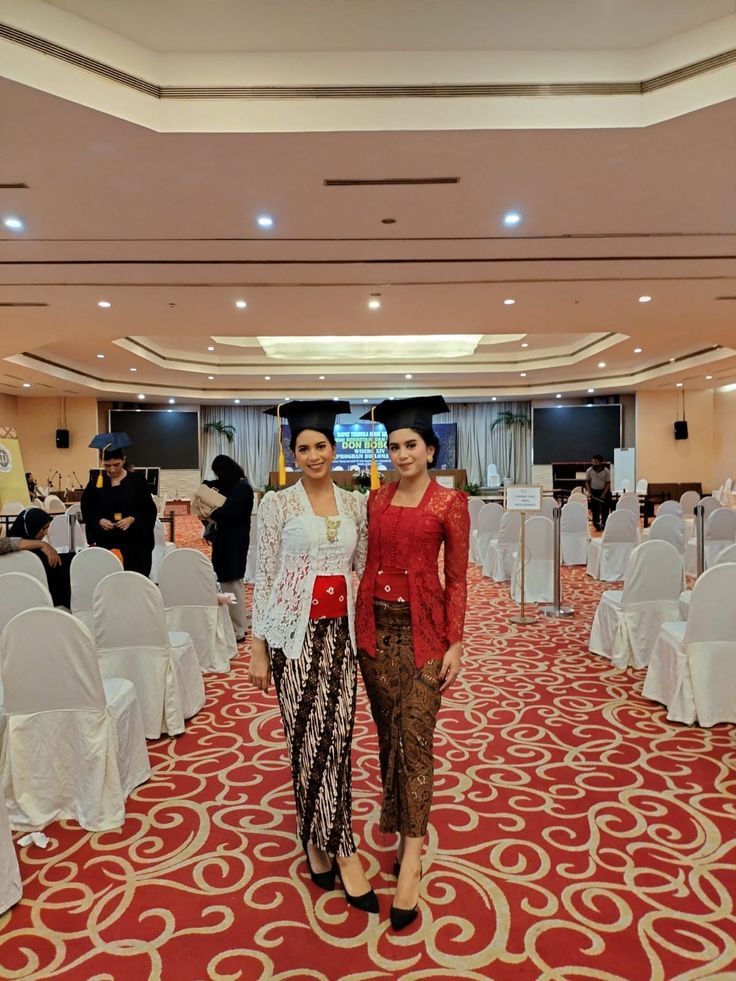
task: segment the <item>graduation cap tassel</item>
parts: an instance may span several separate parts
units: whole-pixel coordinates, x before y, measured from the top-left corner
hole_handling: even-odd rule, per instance
[[[278,428],[279,454],[278,452],[278,482],[280,487],[284,487],[286,484],[286,476],[285,459],[283,449],[282,437],[281,418],[280,411],[282,406],[278,405],[276,413]]]
[[[371,410],[371,453],[372,455],[370,467],[370,486],[371,490],[376,490],[380,488],[380,479],[376,457],[375,428],[375,420],[374,416],[375,410],[375,405]]]
[[[101,489],[104,483],[103,480],[103,467],[104,453],[112,444],[107,443],[100,451],[99,463],[100,463],[98,475],[96,481],[96,488]]]

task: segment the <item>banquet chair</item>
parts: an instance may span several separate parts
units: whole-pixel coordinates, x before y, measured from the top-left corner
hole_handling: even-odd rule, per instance
[[[16,854],[13,842],[7,810],[4,800],[0,794],[0,916],[19,901],[22,895],[22,883]]]
[[[686,545],[686,527],[684,519],[680,515],[664,513],[657,516],[649,529],[645,530],[644,534],[648,541],[659,540],[668,542],[676,548],[680,556],[684,558]]]
[[[58,609],[34,608],[16,615],[0,633],[0,664],[2,669],[7,725],[0,756],[0,772],[11,825],[14,829],[41,829],[53,821],[73,819],[88,831],[105,831],[122,826],[125,814],[125,800],[132,789],[150,777],[150,766],[143,731],[140,709],[132,684],[117,677],[102,681],[92,637],[87,629],[70,614]]]
[[[184,631],[190,635],[196,651],[202,672],[215,672],[224,673],[230,671],[230,658],[237,656],[237,644],[232,623],[227,607],[218,603],[215,573],[210,560],[196,549],[181,548],[164,557],[161,565],[159,583],[169,631]]]
[[[27,506],[17,501],[9,501],[4,503],[0,509],[0,515],[9,516],[17,516]]]
[[[557,502],[554,497],[542,497],[541,515],[553,520],[554,515],[554,511],[558,506]]]
[[[680,498],[680,503],[685,517],[692,517],[694,513],[694,508],[700,501],[700,494],[694,490],[690,490],[683,493]]]
[[[32,576],[48,590],[48,581],[45,568],[40,558],[31,551],[24,550],[10,553],[0,556],[0,573],[17,572],[22,572]]]
[[[656,513],[658,517],[668,515],[677,515],[684,518],[683,506],[679,502],[671,500],[665,500],[658,508]]]
[[[630,492],[630,480],[627,478],[623,478],[620,482],[620,487],[622,492],[626,493]]]
[[[204,687],[196,651],[188,634],[168,631],[161,592],[149,579],[136,572],[122,571],[107,575],[93,591],[93,609],[96,644],[103,678],[124,677],[133,683],[140,702],[146,738],[155,739],[162,734],[177,735],[184,731],[185,720],[196,714],[202,708],[205,698]]]
[[[703,507],[705,520],[707,520],[711,513],[719,508],[719,503],[713,495],[708,495],[701,497],[698,503]]]
[[[663,622],[679,620],[679,597],[684,583],[682,558],[670,542],[659,540],[641,543],[632,552],[622,590],[607,590],[603,592],[595,614],[588,645],[590,652],[609,658],[617,668],[623,669],[629,666],[641,668],[648,664],[650,654]]]
[[[31,608],[53,608],[53,602],[47,586],[34,577],[24,572],[9,572],[0,574],[0,632],[19,613]]]
[[[693,587],[688,620],[663,623],[653,649],[643,688],[644,696],[666,706],[668,721],[708,727],[723,722],[736,722],[736,604],[732,601],[736,593],[736,563],[723,563],[706,570]]]
[[[66,514],[69,516],[73,516],[77,519],[78,523],[83,523],[82,518],[82,514],[81,503],[76,502],[71,504],[67,507]]]
[[[468,500],[468,509],[470,521],[469,558],[469,562],[476,562],[475,543],[477,536],[477,527],[479,515],[485,504],[481,497],[470,497]]]
[[[637,482],[635,489],[635,492],[640,496],[646,496],[648,492],[648,487],[649,483],[646,478],[640,478]]]
[[[736,563],[736,543],[728,546],[719,552],[712,566],[711,567],[729,562]],[[689,616],[689,610],[692,593],[691,589],[683,591],[680,595],[679,601],[680,609],[680,619],[687,620]]]
[[[110,550],[98,547],[88,547],[75,554],[70,565],[71,603],[71,611],[94,635],[93,595],[97,584],[106,576],[115,572],[123,571],[123,566],[117,555]]]
[[[66,507],[61,499],[57,495],[51,494],[44,499],[44,508],[50,515],[65,514],[66,512]]]
[[[173,552],[176,548],[175,543],[167,541],[165,529],[161,520],[157,517],[154,526],[154,546],[152,554],[152,559],[151,570],[149,577],[154,583],[158,583],[161,563],[164,557]]]
[[[490,463],[487,465],[486,478],[486,486],[490,489],[499,489],[502,485],[502,481],[497,467],[494,463]]]
[[[616,505],[616,511],[627,509],[631,510],[638,517],[640,513],[640,503],[638,494],[627,490],[619,499]]]
[[[490,540],[497,537],[504,511],[501,505],[496,502],[488,502],[481,510],[477,528],[474,534],[474,539],[472,543],[474,563],[483,564]]]
[[[588,557],[586,571],[592,578],[604,581],[618,581],[623,580],[628,561],[632,551],[639,543],[639,518],[632,510],[626,508],[612,512],[608,517],[602,536],[590,540],[588,544]]]
[[[67,553],[71,551],[71,530],[69,516],[65,513],[63,514],[56,514],[52,519],[46,537],[47,541],[60,553]]]
[[[553,547],[554,526],[551,519],[543,515],[536,515],[526,520],[525,527],[525,546],[524,555],[518,550],[511,583],[511,595],[514,601],[521,602],[521,563],[525,562],[525,601],[532,603],[549,603],[553,602],[554,578]]]
[[[583,565],[587,563],[589,533],[588,528],[587,501],[579,503],[571,497],[561,510],[560,543],[561,565]]]
[[[716,508],[706,517],[704,529],[704,569],[710,568],[721,551],[736,541],[736,511],[729,508]],[[687,542],[685,567],[687,575],[695,575],[697,571],[697,540],[695,536]]]
[[[515,511],[504,512],[500,521],[497,535],[489,540],[482,566],[482,575],[491,578],[495,581],[500,582],[510,579],[513,569],[519,545],[520,513]]]

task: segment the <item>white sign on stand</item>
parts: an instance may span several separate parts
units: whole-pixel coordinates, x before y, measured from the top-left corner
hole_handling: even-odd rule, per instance
[[[505,509],[509,511],[529,512],[530,511],[541,511],[542,507],[542,495],[543,489],[541,485],[533,485],[529,486],[519,485],[510,485],[505,488]]]

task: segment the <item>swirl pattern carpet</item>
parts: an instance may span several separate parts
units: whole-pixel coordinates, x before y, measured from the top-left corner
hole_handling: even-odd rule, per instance
[[[347,907],[342,892],[321,893],[311,884],[294,831],[294,803],[275,694],[262,695],[249,686],[244,646],[229,675],[206,677],[207,704],[181,737],[148,744],[155,775],[128,800],[126,825],[117,832],[90,835],[69,822],[49,826],[50,848],[19,847],[25,897],[0,919],[0,978],[245,980],[274,979],[439,981],[443,979],[722,979],[736,977],[736,728],[722,725],[706,730],[669,724],[661,708],[641,698],[643,672],[620,673],[587,651],[587,635],[602,586],[587,579],[582,568],[564,570],[565,599],[577,608],[574,619],[515,626],[507,587],[481,579],[476,568],[471,570],[465,658],[461,681],[443,703],[436,736],[437,766],[435,794],[424,864],[420,919],[405,933],[393,934],[387,922],[393,886],[393,842],[377,831],[380,799],[375,738],[364,694],[360,693],[353,751],[355,832],[382,909],[378,918]],[[196,519],[178,519],[179,543],[198,546]]]

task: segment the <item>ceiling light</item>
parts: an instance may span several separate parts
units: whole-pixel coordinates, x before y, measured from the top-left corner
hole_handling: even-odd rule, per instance
[[[588,388],[587,391],[590,395],[591,394],[595,392],[595,389],[593,388]]]
[[[136,367],[132,367],[128,370],[131,372],[137,372],[138,369]]]
[[[638,347],[634,349],[634,353],[637,354],[643,353],[642,352],[642,348]]]
[[[208,380],[214,380],[214,377],[216,376],[210,375],[207,376]]]
[[[528,346],[529,346],[527,342],[523,342],[521,345],[522,348],[528,348]]]
[[[362,400],[364,404],[368,402],[368,400],[369,399],[365,398]]]
[[[15,216],[7,216],[3,221],[4,226],[10,230],[17,231],[23,229],[24,225],[21,219]]]
[[[177,401],[173,398],[169,398],[168,403],[171,404],[175,404],[176,402]]]
[[[272,217],[264,214],[257,217],[257,224],[262,228],[269,228],[273,227],[274,221]]]
[[[247,307],[247,303],[245,300],[239,299],[235,301],[235,306],[240,309],[244,309]]]
[[[289,395],[288,397],[287,395],[284,399],[284,401],[289,401],[290,399]]]
[[[606,366],[606,362],[599,362],[598,364],[598,368],[605,368]]]
[[[413,375],[410,373],[406,373],[404,377],[408,380],[412,379]]]
[[[713,376],[709,374],[705,376],[706,380],[711,380]]]
[[[368,301],[368,307],[371,309],[378,309],[382,306],[380,300],[376,298],[373,298]]]
[[[503,222],[505,226],[512,227],[517,225],[522,221],[521,215],[517,212],[507,212],[503,218]]]
[[[677,384],[676,382],[676,387],[680,388],[683,387],[683,383],[682,382],[678,382]]]
[[[22,387],[26,388],[30,388],[31,386],[31,384],[26,382],[27,383],[22,383]]]
[[[215,347],[213,346],[208,346],[207,348],[208,352],[213,352],[215,349]]]
[[[497,397],[496,396],[492,396],[491,399],[491,401],[496,401],[497,399]]]
[[[105,357],[106,356],[102,353],[99,353],[95,356],[99,359],[104,359]]]
[[[333,401],[339,401],[339,397],[337,396],[333,396]]]
[[[561,393],[557,393],[556,396],[557,399],[561,399],[562,397]]]
[[[270,375],[266,375],[265,377],[264,375],[264,380],[269,381],[271,380],[271,376]]]
[[[102,300],[98,302],[98,307],[105,309],[110,308],[111,306],[111,301]]]
[[[268,358],[284,361],[312,362],[319,364],[350,361],[408,364],[471,356],[481,341],[488,343],[483,334],[377,335],[362,335],[258,336],[257,340]],[[523,334],[489,335],[493,344],[521,341]],[[238,338],[229,337],[226,342],[237,345]]]
[[[146,397],[145,394],[139,394],[138,397],[139,400],[145,400]]]
[[[240,399],[235,399],[234,402],[236,404],[240,404]]]
[[[504,305],[512,305],[516,303],[515,299],[511,298],[507,298],[503,300]]]
[[[520,375],[520,377],[526,377],[527,375],[527,373],[525,372],[521,372]]]
[[[318,380],[325,380],[327,376],[321,375],[319,377],[318,375]]]
[[[672,358],[669,358],[669,362],[671,363],[675,362],[675,358],[674,357],[670,357]]]
[[[651,301],[652,297],[648,295],[643,295],[639,297],[639,302],[642,303],[647,303]]]

